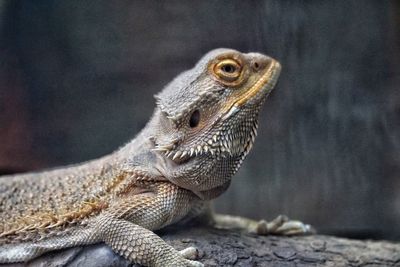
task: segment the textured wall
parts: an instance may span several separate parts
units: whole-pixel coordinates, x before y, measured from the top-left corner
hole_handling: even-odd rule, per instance
[[[278,59],[284,64],[280,82],[262,112],[259,135],[256,145],[228,192],[217,201],[217,210],[259,218],[271,218],[281,212],[315,225],[324,232],[373,237],[400,237],[400,230],[393,227],[400,224],[400,94],[398,88],[400,82],[399,5],[388,1],[190,1],[124,1],[26,1],[8,0],[0,3],[1,26],[0,58],[0,167],[6,170],[24,170],[79,162],[109,153],[130,139],[144,126],[154,107],[153,95],[181,71],[191,67],[203,53],[217,47],[229,47],[244,51],[260,51]]]

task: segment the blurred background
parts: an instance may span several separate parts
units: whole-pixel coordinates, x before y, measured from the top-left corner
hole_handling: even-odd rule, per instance
[[[151,115],[154,107],[153,95],[180,72],[192,67],[205,52],[218,47],[234,48],[244,52],[255,51],[267,54],[281,61],[283,69],[279,84],[262,111],[258,138],[254,148],[227,192],[215,202],[217,211],[251,217],[272,219],[280,213],[312,224],[322,233],[361,238],[380,238],[400,240],[400,57],[400,2],[372,0],[344,1],[287,1],[277,0],[255,1],[77,1],[34,1],[0,0],[0,172],[4,174],[28,171],[89,160],[110,153],[131,139],[145,124]]]

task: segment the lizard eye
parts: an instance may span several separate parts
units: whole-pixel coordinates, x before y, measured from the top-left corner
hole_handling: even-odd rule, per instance
[[[219,62],[215,65],[213,70],[216,76],[221,79],[227,82],[232,82],[238,79],[240,76],[242,68],[240,64],[235,60],[231,59],[224,59]]]
[[[192,129],[193,128],[197,127],[200,121],[200,114],[199,110],[195,110],[192,114],[189,121],[189,125]]]
[[[223,72],[230,73],[234,73],[236,70],[236,66],[232,64],[226,64],[222,66],[221,69]]]

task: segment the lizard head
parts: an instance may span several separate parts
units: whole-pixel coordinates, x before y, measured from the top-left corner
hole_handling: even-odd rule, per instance
[[[179,185],[188,189],[207,190],[224,184],[238,169],[253,145],[257,130],[259,109],[276,84],[281,68],[279,62],[267,56],[257,53],[243,53],[229,49],[217,49],[209,52],[197,63],[193,69],[183,72],[167,85],[162,92],[155,96],[157,101],[157,107],[153,119],[156,130],[153,135],[155,150],[170,162],[168,178]]]

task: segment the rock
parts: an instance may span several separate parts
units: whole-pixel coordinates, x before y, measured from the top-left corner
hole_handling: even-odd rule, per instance
[[[200,261],[207,266],[336,266],[400,266],[400,244],[383,241],[370,241],[354,240],[329,236],[318,235],[298,237],[258,236],[231,230],[218,229],[202,226],[191,226],[182,230],[175,228],[170,228],[159,233],[165,240],[177,249],[182,249],[189,246],[196,246],[200,251]],[[58,267],[63,266],[67,267],[90,266],[116,266],[120,267],[135,266],[116,254],[107,246],[103,244],[98,244],[89,246],[69,249],[48,253],[25,264],[15,264],[3,265],[7,267],[20,267],[24,266],[35,267]]]

